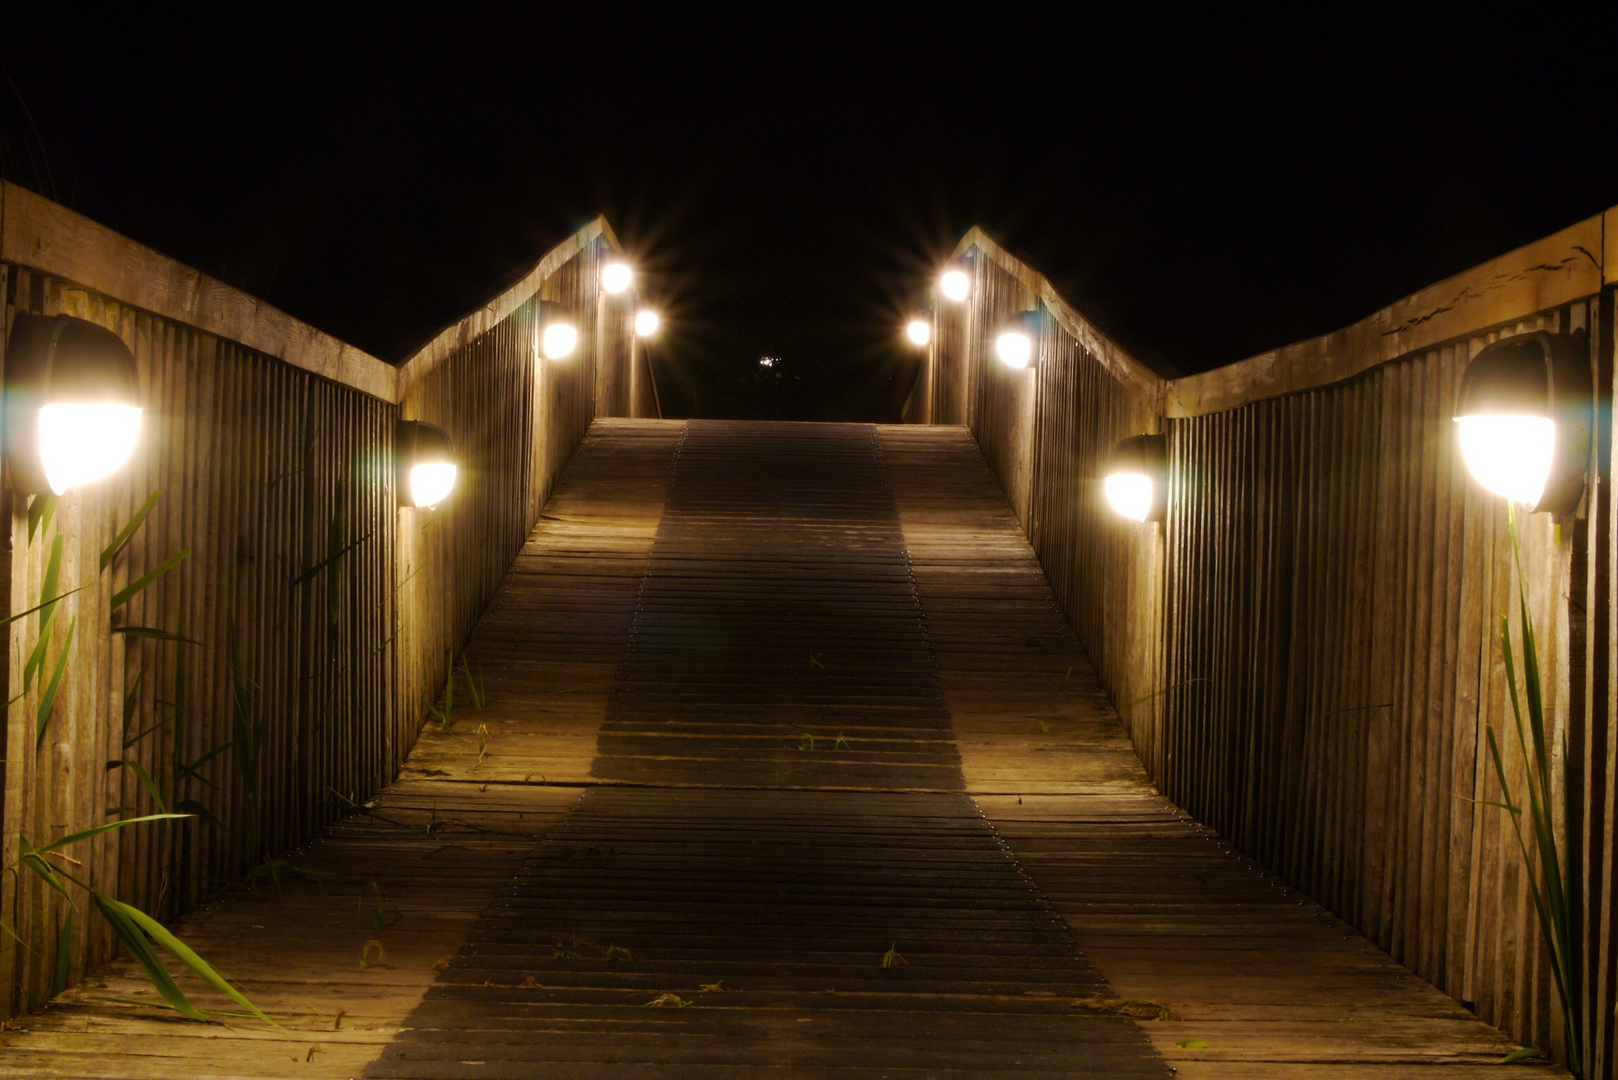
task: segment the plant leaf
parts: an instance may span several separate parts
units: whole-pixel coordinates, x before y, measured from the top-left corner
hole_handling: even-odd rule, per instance
[[[1530,1047],[1524,1047],[1509,1053],[1501,1059],[1500,1064],[1510,1064],[1544,1057],[1543,1051]]]
[[[136,776],[139,781],[146,790],[161,813],[167,813],[169,809],[167,803],[149,771],[140,762],[130,759],[108,761],[107,766],[109,771],[121,766],[129,768]]]
[[[55,970],[53,975],[51,997],[59,995],[67,989],[70,968],[73,909],[69,907],[64,918],[58,920]]]
[[[115,611],[154,582],[169,572],[190,554],[190,548],[186,547],[171,555],[156,567],[148,571],[139,578],[114,594],[110,603],[110,610]]]
[[[41,698],[36,715],[36,750],[41,746],[53,709],[71,647],[77,619],[70,621],[63,645],[50,680]]]
[[[125,635],[131,637],[180,643],[200,646],[203,642],[156,628],[141,626],[123,626],[110,628],[112,633]]]
[[[164,812],[107,823],[79,831],[59,839],[36,849],[29,848],[40,855],[93,837],[100,834],[132,825],[152,821],[161,820],[184,819],[190,815],[180,813]]]
[[[137,509],[129,521],[117,534],[111,544],[101,552],[99,562],[99,570],[104,571],[130,541],[164,493],[160,490],[151,493],[141,507]]]
[[[134,907],[93,892],[92,897],[103,912],[114,910],[206,983],[230,998],[260,1020],[275,1027],[280,1027],[183,942],[150,916]],[[164,997],[182,1011],[180,1001],[188,1008],[194,1009],[181,993],[178,1002]],[[172,985],[173,981],[171,976],[167,981]]]

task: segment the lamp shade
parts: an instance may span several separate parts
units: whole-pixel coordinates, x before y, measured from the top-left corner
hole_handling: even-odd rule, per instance
[[[421,421],[399,421],[396,431],[397,492],[401,505],[416,507],[432,507],[450,494],[458,478],[458,469],[451,441],[443,429]]]
[[[1166,510],[1166,438],[1161,435],[1144,434],[1130,437],[1119,442],[1108,456],[1103,471],[1103,490],[1109,506],[1122,517],[1139,522],[1161,520]]]
[[[1594,386],[1587,336],[1537,332],[1502,339],[1484,348],[1471,362],[1462,378],[1455,415],[1462,457],[1473,477],[1488,490],[1534,510],[1564,514],[1575,511],[1584,495],[1590,445]]]
[[[13,485],[20,493],[60,493],[110,476],[128,460],[139,440],[142,416],[139,377],[132,353],[117,334],[93,323],[67,315],[47,316],[18,312],[7,345],[5,380],[5,447]]]

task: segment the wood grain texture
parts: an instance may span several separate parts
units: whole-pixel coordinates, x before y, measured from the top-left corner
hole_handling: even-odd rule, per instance
[[[382,1051],[499,889],[578,797],[590,764],[613,670],[628,638],[630,617],[662,506],[680,424],[598,422],[563,476],[470,648],[488,698],[482,711],[462,701],[447,732],[429,724],[398,781],[381,792],[363,814],[350,814],[288,858],[279,887],[227,888],[182,918],[177,931],[283,1025],[282,1031],[235,1020],[228,1026],[192,1024],[150,1007],[154,992],[128,961],[107,965],[57,1002],[16,1022],[0,1039],[0,1074],[23,1077],[353,1077]],[[211,1010],[229,1005],[186,978],[186,990]],[[383,947],[384,962],[360,966],[367,941]],[[478,749],[478,728],[487,726],[486,753]],[[524,784],[518,771],[546,773]]]
[[[1149,780],[1015,518],[970,436],[960,429],[885,428],[880,435],[970,793],[1025,869],[1071,925],[1084,954],[1108,981],[1111,1006],[1136,1016],[1159,1053],[1185,1077],[1413,1077],[1566,1076],[1545,1063],[1503,1067],[1498,1062],[1515,1044],[1378,949],[1347,924],[1158,793]]]
[[[1516,840],[1503,816],[1485,805],[1501,798],[1484,750],[1488,729],[1510,729],[1497,619],[1513,607],[1518,583],[1501,505],[1466,477],[1450,423],[1458,380],[1472,356],[1498,337],[1540,329],[1591,335],[1593,368],[1610,401],[1612,336],[1601,321],[1612,302],[1600,283],[1603,218],[1593,219],[1417,294],[1348,329],[1213,373],[1168,383],[1162,401],[1070,331],[1071,307],[1046,324],[1030,371],[985,362],[990,327],[1043,297],[1049,283],[1000,250],[963,243],[960,259],[974,274],[970,303],[940,310],[938,381],[957,401],[936,417],[967,425],[1009,499],[1148,771],[1167,795],[1457,998],[1530,1043],[1560,1050],[1562,1032]],[[1614,1062],[1613,1008],[1618,1002],[1611,927],[1613,678],[1611,622],[1610,427],[1600,428],[1590,498],[1580,518],[1525,521],[1522,568],[1541,645],[1559,780],[1569,798],[1565,825],[1583,926],[1590,1074],[1602,1075]],[[1123,435],[1165,432],[1170,456],[1167,522],[1126,526],[1101,505],[1098,479],[1106,453]],[[1521,801],[1524,778],[1514,762],[1507,781]],[[1174,397],[1195,382],[1196,402]]]
[[[625,407],[628,365],[627,306],[615,305],[584,325],[578,351],[565,363],[539,363],[534,323],[544,302],[592,312],[600,294],[597,270],[612,233],[599,221],[535,269],[530,298],[483,312],[478,334],[418,365],[399,397],[337,368],[306,365],[266,328],[273,312],[231,322],[203,300],[170,294],[197,275],[70,213],[6,187],[8,238],[35,236],[12,254],[83,273],[99,286],[4,262],[5,312],[68,313],[111,328],[132,348],[144,391],[146,434],[130,466],[106,482],[69,493],[30,538],[26,499],[8,499],[8,611],[37,605],[54,557],[61,589],[90,587],[62,600],[48,634],[43,673],[30,664],[42,623],[36,615],[6,628],[10,698],[4,742],[3,859],[14,865],[23,836],[39,844],[118,816],[186,803],[197,815],[185,823],[145,825],[94,839],[77,852],[89,885],[166,918],[233,882],[268,854],[293,848],[395,776],[449,670],[594,417]],[[0,933],[0,1016],[28,1010],[49,996],[66,905],[37,879],[7,874],[0,881],[0,910],[23,942]],[[435,510],[400,509],[396,490],[394,428],[400,416],[437,422],[451,433],[462,471],[458,489]],[[112,954],[111,932],[93,916],[72,920],[69,981]],[[98,556],[149,493],[162,496],[127,548],[103,572]],[[233,637],[257,737],[238,739],[230,663]],[[116,612],[109,608],[116,593],[183,551],[184,559]],[[60,656],[62,676],[54,707],[39,739],[39,710]],[[251,780],[238,767],[239,747],[262,744]],[[143,291],[148,273],[168,275],[163,289]]]

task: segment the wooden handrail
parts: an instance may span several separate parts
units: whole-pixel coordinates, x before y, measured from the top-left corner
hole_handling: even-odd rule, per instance
[[[1614,208],[1416,292],[1343,329],[1291,344],[1203,373],[1165,380],[1108,338],[1054,290],[1045,277],[1005,251],[976,226],[957,245],[957,255],[975,247],[1045,302],[1059,323],[1119,379],[1158,403],[1158,413],[1168,417],[1191,417],[1224,411],[1257,401],[1342,382],[1379,365],[1488,326],[1502,326],[1565,303],[1597,294],[1606,283],[1618,282],[1618,208]]]
[[[615,250],[622,249],[609,223],[601,215],[546,253],[521,280],[442,331],[397,367],[302,321],[260,299],[224,283],[12,182],[0,182],[0,261],[32,268],[125,303],[238,343],[390,403],[398,403],[408,387],[457,350],[498,323],[538,291],[547,277],[598,238]]]

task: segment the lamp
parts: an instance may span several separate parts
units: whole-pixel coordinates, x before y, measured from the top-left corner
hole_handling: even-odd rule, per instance
[[[958,303],[965,300],[970,292],[970,279],[963,269],[953,267],[943,271],[938,280],[939,290],[946,299]]]
[[[396,427],[397,491],[401,505],[430,508],[449,495],[456,482],[458,471],[450,439],[442,428],[420,421],[399,421]]]
[[[1166,438],[1162,435],[1143,434],[1124,439],[1115,446],[1107,458],[1103,471],[1103,486],[1106,499],[1111,508],[1121,516],[1137,522],[1161,520],[1166,508]]]
[[[643,309],[636,313],[633,324],[635,335],[644,338],[648,338],[657,334],[661,327],[662,321],[660,316],[655,310]]]
[[[1584,493],[1589,452],[1594,391],[1587,336],[1536,332],[1497,340],[1478,353],[1462,377],[1455,415],[1462,457],[1474,478],[1487,490],[1534,510],[1565,514],[1575,511]]]
[[[132,353],[117,334],[96,324],[66,315],[49,316],[17,313],[7,347],[5,374],[5,450],[15,490],[27,494],[57,493],[111,476],[129,459],[139,439],[142,411],[138,373]]]
[[[1008,367],[1019,369],[1028,367],[1033,360],[1035,344],[1039,336],[1041,321],[1038,310],[1017,313],[1001,324],[995,335],[994,348],[997,358]]]
[[[546,359],[557,360],[570,356],[576,348],[579,335],[577,325],[570,313],[562,306],[546,304],[543,308],[540,344],[542,353]]]
[[[911,344],[918,347],[925,347],[929,344],[931,337],[931,323],[925,318],[918,316],[910,319],[905,328],[905,335]]]
[[[600,277],[602,290],[610,294],[620,294],[627,290],[633,282],[634,274],[632,267],[621,259],[607,262],[602,268]]]

